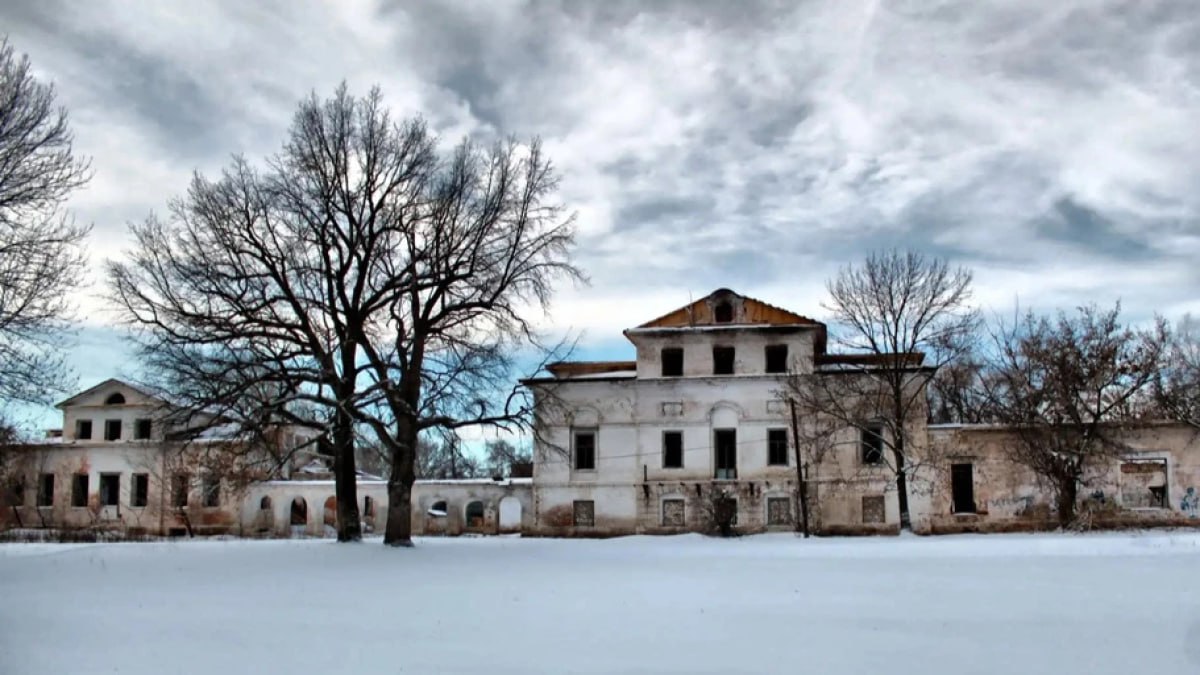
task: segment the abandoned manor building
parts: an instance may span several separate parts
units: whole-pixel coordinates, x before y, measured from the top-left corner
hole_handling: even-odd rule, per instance
[[[894,474],[884,460],[883,428],[866,419],[827,434],[818,449],[812,416],[789,405],[788,387],[802,378],[854,378],[882,365],[878,359],[830,353],[824,323],[724,289],[624,332],[637,354],[632,361],[558,362],[522,384],[533,393],[535,409],[532,477],[417,482],[413,490],[413,534],[520,533],[531,536],[605,536],[710,531],[717,501],[732,506],[735,531],[789,531],[797,527],[802,472],[810,529],[820,534],[886,534],[901,530],[901,507]],[[313,450],[295,452],[269,476],[240,474],[235,464],[214,465],[203,458],[224,455],[203,450],[248,442],[213,420],[178,423],[163,400],[114,378],[59,403],[64,424],[43,439],[10,448],[8,500],[0,516],[0,528],[99,528],[167,535],[225,533],[247,536],[328,536],[337,508],[329,464]],[[1007,460],[1004,444],[1015,442],[1009,429],[984,425],[930,425],[922,416],[909,422],[907,452],[921,468],[912,472],[907,489],[909,523],[915,533],[1033,529],[1051,524],[1052,496],[1032,472]],[[1200,513],[1200,438],[1187,426],[1163,421],[1121,431],[1125,455],[1091,476],[1081,499],[1104,504],[1133,524],[1190,524]],[[382,530],[387,511],[386,481],[360,473],[358,494],[366,531]],[[264,430],[257,441],[282,449],[313,446],[313,431],[283,426]]]

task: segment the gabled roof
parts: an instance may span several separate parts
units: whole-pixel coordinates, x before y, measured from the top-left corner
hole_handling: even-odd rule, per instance
[[[702,298],[641,325],[631,331],[662,328],[681,328],[703,326],[745,326],[749,325],[792,326],[800,325],[821,327],[825,324],[754,298],[738,294],[731,290],[722,288]],[[718,323],[714,314],[714,307],[723,302],[728,302],[734,305],[735,311],[731,321]]]
[[[82,400],[102,389],[114,386],[123,387],[156,402],[164,402],[161,398],[140,388],[118,379],[114,378],[110,378],[82,392],[76,394],[56,404],[56,408],[64,408],[72,405],[76,405]]]

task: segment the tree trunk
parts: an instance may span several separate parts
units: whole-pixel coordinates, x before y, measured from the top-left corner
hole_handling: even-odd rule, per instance
[[[896,469],[896,479],[898,495],[899,512],[901,529],[910,529],[910,521],[907,488],[907,478],[905,470],[905,459],[904,436],[902,431],[896,434],[893,447]]]
[[[412,547],[412,506],[411,502],[412,484],[401,480],[396,480],[395,475],[388,483],[388,511],[384,541],[384,545],[403,547]]]
[[[353,422],[349,415],[339,411],[335,422],[334,435],[334,465],[337,520],[337,541],[342,542],[357,542],[362,540],[361,520],[357,500],[357,473],[354,452],[355,448]]]
[[[1078,493],[1078,484],[1074,476],[1066,478],[1059,478],[1059,484],[1057,498],[1058,515],[1060,526],[1066,527],[1074,521],[1075,517],[1075,511]]]

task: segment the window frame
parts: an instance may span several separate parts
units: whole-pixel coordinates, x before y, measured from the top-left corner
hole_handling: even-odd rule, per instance
[[[884,435],[886,431],[882,423],[872,422],[863,425],[859,430],[859,449],[858,458],[861,466],[880,466],[884,464],[886,447]],[[875,459],[869,459],[870,455],[875,455]]]
[[[714,345],[712,348],[713,366],[712,373],[715,376],[726,376],[736,374],[736,348],[731,345]]]
[[[113,472],[103,472],[99,474],[99,498],[101,507],[119,506],[121,474]]]
[[[185,472],[173,473],[171,479],[171,502],[172,508],[187,508],[190,500],[190,489],[191,475]]]
[[[578,472],[592,472],[597,471],[598,429],[591,427],[586,428],[572,428],[571,433],[571,462],[572,470]],[[591,436],[591,458],[590,466],[584,467],[580,467],[579,440],[581,436]]]
[[[684,373],[684,366],[685,362],[684,349],[681,347],[663,347],[660,351],[660,372],[662,377],[682,377]],[[668,352],[672,355],[671,363],[678,366],[669,370],[678,372],[668,372]],[[677,364],[674,360],[677,355]]]
[[[103,439],[106,441],[112,441],[121,440],[123,429],[122,419],[118,418],[110,418],[104,420],[104,434]],[[115,427],[115,435],[110,432]]]
[[[153,421],[149,418],[138,418],[134,420],[134,440],[151,440],[153,431]]]
[[[671,429],[662,431],[662,454],[661,459],[662,463],[661,468],[666,469],[681,469],[685,468],[684,450],[684,435],[682,430]],[[678,447],[675,449],[678,453],[678,464],[668,464],[668,453],[670,450],[668,442],[668,437],[678,438]]]
[[[738,428],[721,428],[712,430],[713,456],[713,475],[715,480],[736,480],[738,475],[737,429]],[[721,445],[718,439],[723,434],[730,434],[732,439],[731,450],[732,448],[732,467],[721,467]],[[719,475],[721,471],[731,472],[733,475]]]
[[[789,349],[787,344],[769,344],[764,347],[764,372],[771,374],[786,374],[788,370]],[[782,359],[782,363],[773,363],[773,354],[775,359]]]
[[[92,419],[88,418],[89,419],[75,419],[75,438],[79,440],[92,440],[94,431]],[[82,433],[86,429],[86,434]]]
[[[784,427],[774,427],[767,429],[767,466],[786,467],[790,465],[788,452],[790,444],[788,436],[788,430]],[[774,452],[778,449],[776,444],[780,442],[778,435],[782,435],[781,444],[782,442],[782,461],[775,461]]]
[[[41,473],[38,478],[37,493],[35,499],[36,506],[40,508],[54,507],[55,478],[55,474],[51,473]],[[49,488],[47,491],[47,479]]]
[[[595,500],[572,500],[572,527],[595,527],[596,520],[595,505]],[[591,518],[591,523],[580,522],[579,515],[579,504],[590,504]]]
[[[149,500],[149,473],[132,473],[130,504],[132,508],[144,508],[148,506]]]
[[[201,492],[202,506],[205,508],[219,508],[221,505],[222,490],[221,489],[221,479],[219,475],[207,473],[202,476],[201,485]]]
[[[90,476],[86,473],[74,473],[72,477],[71,508],[87,508],[90,485]]]

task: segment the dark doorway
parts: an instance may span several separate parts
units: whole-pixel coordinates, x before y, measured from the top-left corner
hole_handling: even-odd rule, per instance
[[[735,429],[716,429],[714,433],[715,459],[715,479],[737,479],[737,445]]]
[[[973,486],[973,465],[969,463],[959,463],[951,465],[951,482],[953,506],[953,513],[975,513],[976,509]]]
[[[297,525],[303,526],[307,524],[307,505],[305,500],[300,497],[296,497],[292,502],[290,512],[290,524],[294,526]]]

